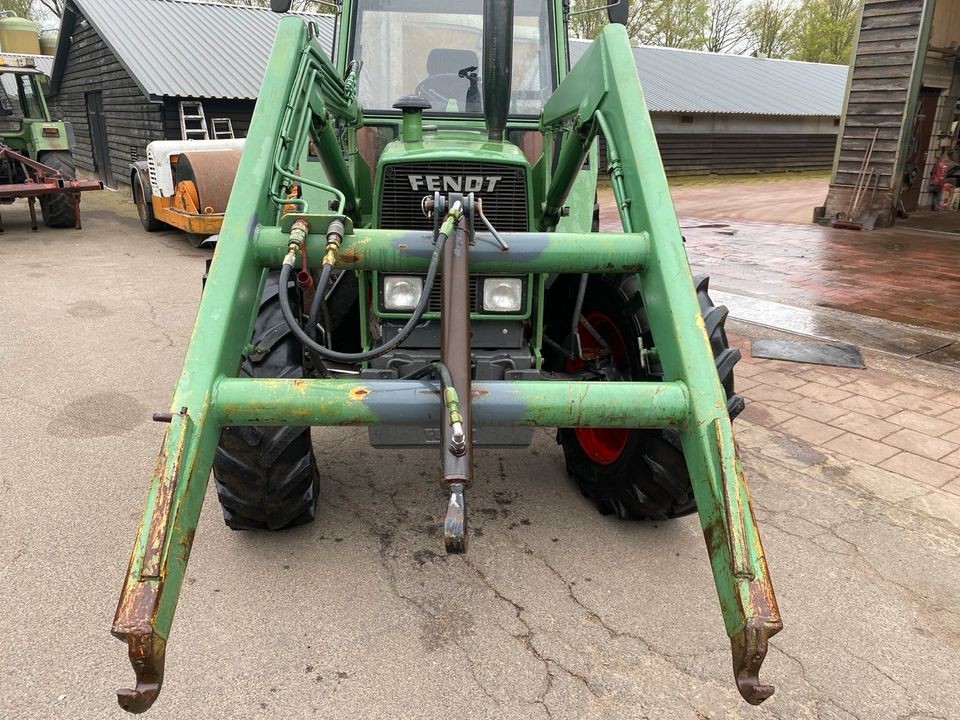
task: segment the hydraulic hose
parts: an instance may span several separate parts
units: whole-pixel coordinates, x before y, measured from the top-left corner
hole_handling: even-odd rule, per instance
[[[321,345],[301,327],[291,308],[289,298],[282,292],[279,297],[282,315],[293,333],[301,341],[308,351],[328,360],[345,363],[357,363],[372,360],[393,350],[408,338],[419,323],[426,310],[438,271],[443,248],[454,223],[460,220],[461,210],[457,204],[451,211],[440,232],[435,243],[423,289],[418,302],[409,320],[396,336],[379,347],[366,352],[352,353],[339,352]],[[284,260],[280,276],[280,286],[285,288],[285,283],[289,282],[295,260],[295,251],[291,250]],[[326,290],[332,266],[325,264],[316,292],[318,297],[322,297]],[[316,296],[311,306],[311,315],[316,302]],[[311,330],[316,325],[315,316]]]

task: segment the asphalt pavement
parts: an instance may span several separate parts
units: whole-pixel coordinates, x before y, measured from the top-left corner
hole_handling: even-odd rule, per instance
[[[549,431],[539,431],[530,450],[478,451],[477,480],[467,499],[473,532],[467,556],[446,557],[438,529],[443,510],[435,451],[373,451],[363,429],[314,430],[323,477],[316,523],[279,534],[236,533],[224,527],[211,483],[168,647],[166,681],[151,718],[648,718],[652,720],[722,718],[929,720],[960,717],[960,496],[744,420],[737,436],[786,629],[774,639],[761,676],[779,690],[759,709],[744,704],[733,683],[730,655],[697,518],[632,525],[599,515],[566,477],[561,451]],[[0,717],[21,720],[122,718],[113,691],[134,681],[124,647],[108,633],[164,427],[149,421],[152,411],[167,410],[194,320],[207,250],[194,250],[178,232],[146,234],[127,200],[107,191],[84,199],[84,230],[29,231],[25,207],[3,207],[5,233],[0,238],[0,570]]]

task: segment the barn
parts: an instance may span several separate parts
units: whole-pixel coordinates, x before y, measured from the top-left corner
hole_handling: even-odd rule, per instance
[[[76,138],[74,157],[78,167],[99,177],[109,188],[129,183],[129,163],[145,157],[145,147],[150,141],[181,138],[180,103],[201,101],[206,118],[229,118],[237,137],[245,136],[280,17],[268,9],[176,0],[66,0],[59,41],[51,73],[52,102],[73,125]],[[332,43],[332,22],[321,26],[327,42]]]
[[[280,16],[262,8],[178,0],[67,0],[51,80],[53,102],[73,124],[76,135],[75,159],[79,167],[98,176],[109,187],[128,183],[128,163],[143,158],[149,141],[181,138],[180,103],[201,101],[207,118],[230,118],[237,137],[245,136]],[[832,162],[848,69],[844,67],[653,47],[637,47],[634,54],[667,171],[673,174],[748,173],[829,169]],[[309,15],[316,22],[321,39],[332,46],[333,24],[331,16]],[[570,39],[571,63],[579,60],[590,41]]]
[[[825,222],[850,213],[859,196],[879,212],[878,225],[889,225],[910,215],[908,224],[960,233],[960,212],[931,213],[935,193],[930,181],[932,170],[943,153],[950,150],[957,161],[956,148],[960,139],[958,101],[960,94],[960,4],[955,0],[865,0],[856,44],[830,187],[824,206],[817,210]]]
[[[829,170],[832,162],[848,72],[847,66],[799,62],[640,45],[632,50],[666,171],[671,174],[750,173],[786,171]],[[589,45],[589,41],[570,39],[571,62],[577,62]]]

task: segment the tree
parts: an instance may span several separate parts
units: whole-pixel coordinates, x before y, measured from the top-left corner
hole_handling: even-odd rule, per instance
[[[708,19],[708,0],[651,0],[642,37],[645,44],[676,48],[697,49],[703,47]]]
[[[49,13],[59,18],[62,17],[65,1],[66,0],[35,0],[34,5],[35,9],[39,9],[40,13],[40,14]]]
[[[715,53],[735,51],[742,46],[745,36],[744,12],[741,0],[710,0],[707,12],[707,20],[704,44],[704,49]]]
[[[571,7],[572,13],[569,18],[569,27],[571,35],[578,38],[592,39],[609,23],[605,7],[613,0],[573,0]],[[643,41],[643,30],[649,19],[649,12],[650,0],[635,0],[630,3],[628,19],[626,27],[628,36],[635,41]]]
[[[19,17],[36,20],[36,16],[33,7],[33,0],[0,0],[0,11],[10,11]]]
[[[783,58],[789,54],[792,44],[792,33],[796,11],[788,0],[758,0],[747,9],[744,24],[746,41],[749,49],[758,55],[773,58]]]
[[[793,30],[794,40],[793,59],[814,62],[842,64],[849,63],[859,15],[859,0],[804,0],[795,17]]]

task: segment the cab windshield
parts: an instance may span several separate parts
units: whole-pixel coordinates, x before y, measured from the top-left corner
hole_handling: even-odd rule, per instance
[[[365,112],[390,111],[393,104],[402,96],[417,95],[431,103],[429,114],[482,115],[483,0],[358,0],[354,39],[353,58],[363,62],[358,88],[358,99]],[[537,115],[554,88],[554,65],[547,0],[517,0],[515,6],[512,85],[510,115]]]
[[[45,120],[45,114],[38,98],[38,92],[31,74],[7,72],[0,74],[0,121],[7,119],[18,120],[24,118]]]

